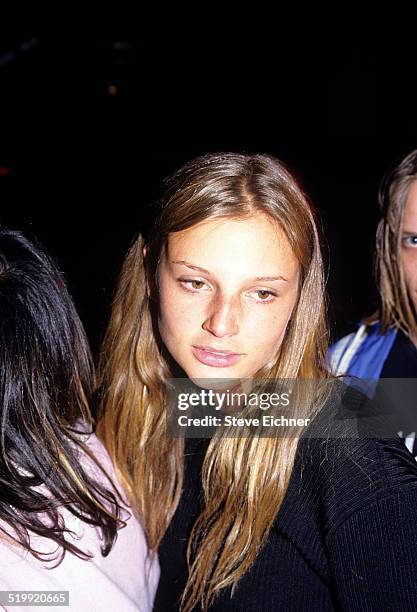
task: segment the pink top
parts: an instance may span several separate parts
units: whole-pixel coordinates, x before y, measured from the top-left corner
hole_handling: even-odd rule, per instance
[[[146,612],[151,611],[159,576],[159,566],[157,558],[150,559],[144,533],[140,524],[132,514],[128,519],[126,526],[120,530],[112,549],[107,557],[103,557],[100,550],[99,530],[82,522],[64,508],[62,512],[66,526],[75,531],[79,538],[75,543],[80,549],[93,553],[95,558],[85,561],[67,551],[59,567],[50,569],[21,548],[10,544],[0,537],[0,591],[9,590],[62,590],[69,591],[69,607],[43,606],[33,607],[33,610],[71,610],[78,612],[112,611],[119,612]],[[87,439],[88,446],[117,485],[110,459],[101,443],[94,434]],[[33,534],[30,540],[37,550],[54,553],[57,545],[50,540]],[[100,481],[105,482],[105,478],[91,461],[84,456],[83,463]],[[23,607],[14,606],[2,608],[11,612],[26,612],[32,608],[27,606]]]

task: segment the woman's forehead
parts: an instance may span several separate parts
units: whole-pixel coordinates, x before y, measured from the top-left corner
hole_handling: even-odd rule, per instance
[[[407,196],[405,208],[404,210],[403,221],[404,230],[417,232],[417,180],[414,180],[410,185]]]
[[[298,263],[283,230],[279,226],[264,215],[259,214],[249,218],[239,219],[216,219],[203,222],[185,230],[170,235],[168,240],[167,257],[170,263],[186,262],[214,273],[218,273],[234,269],[242,273],[246,270],[250,274],[262,273],[262,275],[283,275],[283,269],[290,277],[298,267]]]

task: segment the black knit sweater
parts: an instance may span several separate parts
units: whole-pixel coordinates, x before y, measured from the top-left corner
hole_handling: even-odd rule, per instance
[[[250,570],[241,578],[232,598],[229,588],[222,590],[210,610],[251,612],[352,610],[357,611],[417,610],[417,467],[414,459],[399,439],[348,438],[343,440],[332,437],[301,440],[287,492],[267,541]],[[186,444],[184,491],[173,520],[160,548],[161,579],[155,604],[156,612],[179,610],[179,601],[187,576],[185,553],[190,530],[201,509],[201,466],[208,441],[187,440]]]

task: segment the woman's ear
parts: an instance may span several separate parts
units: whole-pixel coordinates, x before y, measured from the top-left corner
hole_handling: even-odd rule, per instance
[[[143,257],[144,267],[146,279],[146,290],[148,298],[155,301],[157,300],[157,285],[155,275],[150,264],[150,260],[149,249],[148,245],[144,245],[142,252],[143,252]]]

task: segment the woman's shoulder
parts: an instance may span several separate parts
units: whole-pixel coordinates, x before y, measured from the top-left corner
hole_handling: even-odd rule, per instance
[[[103,443],[90,427],[82,422],[78,422],[76,426],[76,436],[74,440],[74,446],[76,447],[78,460],[83,468],[88,474],[92,478],[98,483],[110,489],[113,493],[117,493],[117,497],[126,505],[125,495],[122,490],[112,461]]]
[[[353,514],[391,496],[406,494],[412,498],[417,506],[417,465],[412,455],[398,436],[386,437],[373,436],[368,432],[355,432],[355,426],[348,424],[348,435],[335,435],[334,431],[329,435],[307,437],[300,442],[292,479],[289,488],[289,493],[293,500],[303,498],[305,506],[316,516],[320,517],[321,525],[327,533],[335,529]]]
[[[107,472],[109,476],[113,477],[115,473],[114,467],[109,455],[103,443],[93,431],[83,436],[83,442],[86,448],[91,454],[95,459],[100,466]]]
[[[381,489],[385,493],[407,484],[417,484],[417,465],[413,456],[406,447],[403,440],[397,436],[389,437],[371,437],[358,435],[358,437],[342,437],[338,438],[332,435],[325,437],[307,437],[301,441],[298,448],[296,464],[300,466],[300,478],[306,479],[308,474],[315,475],[324,487],[330,483],[333,489],[338,482],[343,483],[348,478],[352,486],[363,483],[367,490]]]
[[[377,526],[383,531],[391,527],[385,523],[390,521],[392,512],[402,512],[403,516],[417,512],[417,466],[411,454],[400,439],[354,438],[306,437],[300,440],[295,462],[285,497],[274,522],[274,531],[277,536],[282,536],[293,544],[321,576],[328,576],[328,560],[326,551],[337,535],[346,532],[363,539],[362,529],[373,531]],[[404,524],[397,529],[404,529]]]
[[[372,473],[385,474],[387,482],[394,486],[401,481],[400,475],[404,470],[394,468],[394,465],[402,465],[407,470],[417,475],[417,465],[397,433],[397,424],[394,411],[389,409],[385,395],[378,392],[377,381],[369,381],[352,378],[329,379],[329,390],[323,407],[317,413],[299,444],[299,454],[304,463],[308,459],[327,473],[329,469],[332,476],[336,478],[350,472],[366,475],[367,481]]]
[[[67,551],[58,565],[55,561],[60,550],[52,539],[28,530],[31,545],[43,556],[40,560],[36,558],[9,537],[10,530],[7,525],[0,524],[0,586],[5,589],[20,590],[28,586],[42,590],[57,588],[62,590],[75,589],[74,602],[83,602],[80,609],[103,609],[107,604],[124,610],[151,609],[159,573],[159,567],[156,555],[151,555],[146,542],[146,538],[141,524],[121,497],[121,490],[109,456],[103,444],[95,434],[83,424],[77,422],[72,437],[79,463],[91,480],[117,497],[120,502],[120,517],[124,523],[119,530],[116,541],[108,554],[104,557],[101,550],[102,539],[96,527],[76,516],[67,508],[63,506],[58,509],[62,522],[68,531],[65,537],[91,558],[85,560]]]

